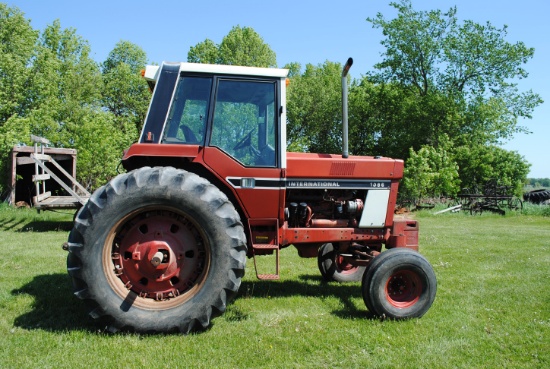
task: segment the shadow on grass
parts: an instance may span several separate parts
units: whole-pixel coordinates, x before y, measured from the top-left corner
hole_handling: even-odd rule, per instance
[[[322,277],[317,275],[300,275],[297,280],[261,281],[262,280],[242,282],[239,292],[238,298],[270,298],[299,296],[321,298],[337,298],[342,302],[343,309],[330,312],[334,315],[344,319],[371,319],[376,318],[363,304],[361,308],[357,308],[356,304],[353,300],[361,296],[361,287],[356,283],[346,283],[328,282],[324,281]]]
[[[39,232],[60,231],[71,231],[73,225],[73,221],[33,221],[24,225],[20,230],[20,232]]]
[[[14,217],[12,218],[4,219],[0,220],[0,230],[6,231],[23,232],[39,232],[62,231],[70,231],[73,226],[73,221],[59,221],[43,220],[45,221],[38,220],[30,221],[30,222],[26,219],[20,219]]]
[[[50,274],[35,276],[31,281],[20,288],[12,291],[12,295],[18,295],[25,294],[34,297],[34,301],[31,310],[21,315],[15,319],[15,326],[27,329],[39,329],[49,331],[57,331],[80,330],[94,332],[98,332],[98,327],[88,316],[85,305],[73,295],[70,277],[66,274]]]
[[[36,276],[28,283],[22,287],[12,291],[12,295],[26,294],[34,298],[31,311],[25,313],[15,319],[15,326],[27,329],[37,329],[49,331],[61,331],[80,330],[99,333],[103,331],[99,325],[88,316],[87,308],[83,302],[73,296],[70,278],[67,274],[49,274]],[[352,300],[361,295],[360,288],[357,284],[326,283],[320,276],[302,275],[299,280],[275,281],[246,281],[241,284],[237,298],[254,299],[299,296],[321,298],[319,299],[337,297],[342,303],[343,309],[330,312],[343,319],[373,319],[374,317],[366,308],[358,309]],[[226,319],[236,322],[248,319],[247,314],[230,308]]]

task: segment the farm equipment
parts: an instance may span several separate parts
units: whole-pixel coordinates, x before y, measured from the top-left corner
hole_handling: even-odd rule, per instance
[[[501,215],[505,215],[505,210],[522,210],[523,206],[522,200],[514,195],[512,186],[508,186],[500,185],[498,180],[492,179],[486,182],[481,192],[476,189],[471,190],[467,188],[462,189],[461,193],[458,194],[455,203],[451,205],[456,211],[460,210],[469,211],[472,215],[476,214],[480,214],[484,211],[490,211]]]
[[[76,296],[89,303],[92,318],[104,318],[112,331],[127,329],[142,332],[187,332],[206,328],[212,319],[224,312],[227,303],[237,294],[247,259],[270,254],[275,260],[274,273],[263,273],[256,268],[257,278],[264,280],[279,280],[279,251],[293,244],[301,257],[316,257],[322,277],[329,281],[361,281],[362,296],[369,311],[378,316],[396,319],[420,317],[431,307],[436,291],[436,278],[430,263],[418,253],[418,222],[413,220],[393,218],[399,182],[403,175],[403,161],[382,157],[349,156],[347,145],[347,73],[353,61],[350,57],[343,70],[343,150],[342,155],[286,152],[286,102],[287,70],[283,69],[180,63],[166,63],[146,68],[144,76],[154,91],[139,141],[125,151],[121,164],[127,171],[97,190],[77,215],[65,249],[69,251],[67,263]]]
[[[536,189],[538,190],[534,190],[524,193],[523,196],[524,201],[528,201],[534,204],[550,204],[550,190],[544,189]]]

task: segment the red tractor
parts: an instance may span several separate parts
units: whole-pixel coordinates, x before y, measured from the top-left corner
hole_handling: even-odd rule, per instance
[[[375,315],[397,319],[420,317],[430,308],[436,294],[436,279],[431,265],[418,252],[418,225],[416,220],[393,219],[399,182],[403,175],[403,161],[382,157],[347,156],[347,74],[352,62],[350,57],[343,71],[343,155],[286,152],[286,102],[287,70],[281,69],[183,63],[167,63],[146,68],[144,75],[154,92],[140,139],[123,154],[122,165],[127,170],[97,190],[77,215],[67,244],[68,254],[67,266],[76,295],[90,304],[92,318],[104,318],[112,331],[126,329],[142,332],[187,332],[207,327],[213,318],[223,313],[228,302],[237,294],[247,259],[275,253],[276,265],[274,274],[256,274],[261,279],[279,279],[279,249],[293,245],[301,257],[317,257],[321,275],[328,281],[362,281],[361,290],[366,307]]]

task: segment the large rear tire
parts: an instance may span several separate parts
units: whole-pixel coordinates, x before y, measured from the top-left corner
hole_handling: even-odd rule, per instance
[[[546,201],[550,200],[550,190],[542,189],[537,189],[539,190],[535,190],[525,193],[524,193],[523,197],[524,201],[528,201],[535,204],[541,204],[545,202]]]
[[[184,333],[208,327],[212,319],[225,311],[226,305],[236,294],[244,274],[246,258],[246,240],[239,216],[225,195],[206,180],[192,173],[168,167],[145,167],[119,176],[96,191],[77,215],[74,227],[69,236],[68,272],[72,278],[75,295],[84,300],[91,306],[91,317],[105,319],[111,332],[123,329],[141,332],[164,332],[179,331]]]
[[[437,287],[436,276],[430,263],[418,252],[403,248],[396,248],[385,251],[373,259],[363,277],[361,286],[363,298],[366,306],[373,314],[383,317],[395,319],[403,319],[420,317],[426,313],[434,301]]]
[[[366,267],[362,266],[355,266],[345,261],[345,259],[337,253],[332,243],[325,243],[320,248],[318,254],[318,266],[324,280],[328,281],[347,282],[351,282],[360,281],[362,277]]]

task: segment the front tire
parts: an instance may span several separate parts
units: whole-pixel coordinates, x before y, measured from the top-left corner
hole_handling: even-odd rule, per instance
[[[68,271],[72,278],[75,295],[85,300],[91,307],[90,316],[108,321],[110,331],[125,329],[141,332],[164,332],[179,331],[184,333],[208,327],[212,319],[225,311],[226,305],[236,294],[244,274],[246,258],[246,240],[239,216],[225,195],[206,180],[192,173],[168,167],[149,168],[145,167],[116,177],[107,185],[97,190],[78,214],[69,237]]]
[[[376,315],[387,318],[400,319],[414,318],[423,316],[431,306],[435,298],[437,285],[435,273],[427,260],[418,252],[403,248],[395,248],[386,251],[374,258],[363,277],[361,289],[365,304],[369,310]]]
[[[366,267],[362,266],[355,266],[345,261],[343,257],[338,254],[332,243],[325,243],[320,248],[318,254],[318,267],[322,276],[325,281],[350,282],[360,281],[362,277]]]

